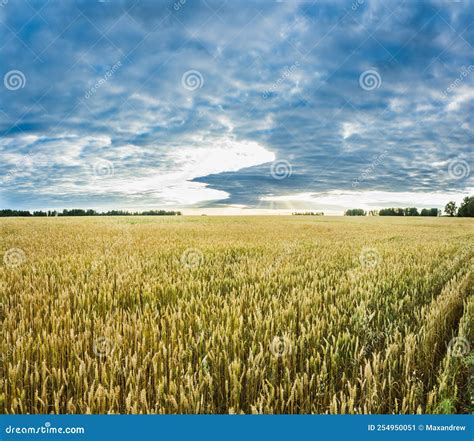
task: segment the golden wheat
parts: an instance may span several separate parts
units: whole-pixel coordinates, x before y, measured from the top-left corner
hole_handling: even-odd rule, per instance
[[[367,413],[469,412],[471,380],[469,346],[473,341],[473,294],[474,224],[468,219],[311,218],[299,217],[68,218],[0,219],[2,263],[0,267],[2,342],[0,410],[5,413]]]

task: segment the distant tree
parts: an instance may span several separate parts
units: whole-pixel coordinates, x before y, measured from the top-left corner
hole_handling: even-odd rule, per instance
[[[444,212],[450,216],[452,217],[456,215],[457,208],[455,202],[453,201],[451,201],[447,203],[444,209]]]
[[[109,216],[129,216],[133,214],[131,213],[126,211],[116,210],[112,210],[104,213],[102,213],[102,215]]]
[[[87,215],[85,210],[81,209],[72,209],[70,210],[64,209],[61,215],[64,216],[85,216]]]
[[[29,211],[20,210],[2,209],[0,212],[0,217],[22,217],[39,216],[43,217],[48,216],[143,216],[165,216],[163,215],[172,216],[179,216],[183,214],[179,211],[153,210],[142,212],[131,212],[115,210],[102,213],[96,211],[92,209],[65,209],[59,213],[56,210],[52,211],[34,211],[33,214]],[[323,215],[323,213],[310,213],[313,215]]]
[[[405,214],[405,213],[404,209],[400,208],[395,208],[395,215],[398,216],[404,216]]]
[[[175,211],[155,210],[151,210],[149,211],[145,211],[141,213],[138,213],[138,215],[149,216],[154,216],[173,215],[181,215],[181,212],[179,211]]]
[[[409,208],[405,208],[405,216],[419,216],[419,213],[417,208],[415,207],[411,207]]]
[[[457,216],[462,217],[474,217],[474,196],[470,196],[472,197],[465,197],[458,210],[457,215]]]
[[[3,209],[4,210],[0,210],[0,217],[29,217],[33,215],[28,211],[23,210],[19,210]]]
[[[296,215],[297,216],[301,215],[304,216],[324,216],[324,212],[293,212],[292,215]]]
[[[405,210],[401,208],[384,208],[386,209],[381,209],[379,212],[379,216],[404,216],[405,214]]]
[[[370,210],[368,214],[370,216],[377,216],[379,215],[379,211],[377,210]]]
[[[421,210],[421,216],[428,216],[435,217],[440,215],[442,211],[436,208],[432,208],[428,209],[425,208]]]
[[[367,212],[362,209],[349,209],[343,214],[346,216],[366,216]]]

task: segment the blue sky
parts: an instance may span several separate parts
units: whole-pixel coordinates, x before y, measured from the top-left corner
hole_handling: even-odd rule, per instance
[[[29,209],[87,207],[99,209],[179,208],[187,212],[243,213],[258,210],[321,210],[335,214],[352,207],[377,208],[384,206],[443,206],[450,198],[458,201],[473,191],[474,3],[466,1],[409,1],[379,2],[360,0],[343,2],[253,1],[155,1],[49,2],[0,0],[0,207]]]

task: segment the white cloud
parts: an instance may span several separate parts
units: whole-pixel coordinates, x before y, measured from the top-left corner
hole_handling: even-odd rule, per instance
[[[255,141],[237,140],[231,137],[215,139],[205,138],[195,139],[190,146],[175,146],[168,149],[166,153],[160,152],[160,156],[156,163],[140,168],[139,175],[124,176],[121,172],[128,164],[121,159],[131,152],[136,153],[138,147],[129,145],[115,148],[106,158],[113,163],[113,172],[109,176],[101,177],[93,176],[94,161],[103,159],[106,155],[93,157],[82,158],[80,163],[88,174],[86,183],[79,184],[66,176],[56,175],[53,185],[46,185],[37,191],[42,194],[71,195],[78,195],[82,194],[91,196],[112,194],[112,193],[131,198],[141,195],[153,198],[158,203],[164,205],[187,205],[228,198],[228,192],[208,188],[206,183],[192,182],[194,178],[226,172],[231,172],[273,161],[276,155]],[[84,140],[78,143],[78,148],[85,144]],[[147,152],[151,151],[148,147]]]
[[[460,87],[455,91],[454,95],[446,107],[446,111],[458,111],[461,105],[470,100],[474,100],[474,88],[465,86],[467,87]]]
[[[363,132],[364,131],[362,126],[358,123],[350,122],[344,122],[342,125],[342,133],[343,139],[347,139],[348,138],[354,134],[358,134]]]

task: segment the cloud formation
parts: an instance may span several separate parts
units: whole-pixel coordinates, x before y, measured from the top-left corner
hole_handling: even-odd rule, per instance
[[[360,2],[200,2],[180,0],[173,2],[135,1],[111,2],[8,2],[0,8],[0,56],[2,60],[0,95],[0,202],[10,208],[57,208],[86,206],[95,208],[196,207],[228,207],[266,208],[301,205],[339,211],[358,196],[370,207],[389,200],[395,204],[408,202],[407,194],[427,204],[441,205],[440,194],[459,199],[473,189],[474,8],[467,2],[428,1]],[[284,179],[275,179],[272,162],[285,161],[292,169]]]

